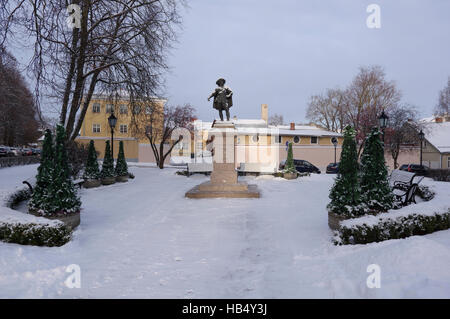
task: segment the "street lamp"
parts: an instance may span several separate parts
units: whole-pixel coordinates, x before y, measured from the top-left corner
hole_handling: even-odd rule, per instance
[[[336,137],[334,137],[331,140],[333,145],[334,145],[334,163],[335,165],[337,160],[336,155],[336,150],[338,143],[338,141]]]
[[[420,164],[422,167],[422,151],[423,145],[424,135],[425,135],[421,129],[419,133],[418,136],[419,134],[420,144]]]
[[[111,150],[113,161],[114,159],[113,145],[114,139],[113,140],[114,135],[114,130],[117,122],[117,118],[115,117],[114,112],[112,112],[108,119],[108,122],[111,129]]]
[[[378,119],[379,121],[379,125],[382,130],[383,136],[383,145],[385,141],[385,129],[387,126],[389,117],[385,114],[384,109]]]

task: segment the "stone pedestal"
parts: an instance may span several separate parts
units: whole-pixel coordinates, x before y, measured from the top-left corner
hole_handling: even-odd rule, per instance
[[[260,192],[255,185],[249,185],[244,182],[238,182],[238,175],[235,169],[234,148],[235,125],[231,122],[214,121],[212,128],[214,129],[211,133],[214,137],[214,146],[213,171],[211,174],[211,180],[196,186],[184,195],[189,198],[260,198]]]

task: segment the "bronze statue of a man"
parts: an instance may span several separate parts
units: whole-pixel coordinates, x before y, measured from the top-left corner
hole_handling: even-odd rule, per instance
[[[233,106],[232,97],[233,93],[230,88],[224,86],[226,82],[222,77],[215,82],[218,86],[212,94],[208,98],[208,102],[214,96],[213,108],[218,110],[221,121],[223,121],[223,111],[227,112],[226,113],[227,121],[231,120],[230,119],[230,115],[229,108]]]

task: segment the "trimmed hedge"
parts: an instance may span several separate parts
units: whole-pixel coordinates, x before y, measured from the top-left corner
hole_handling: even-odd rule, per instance
[[[31,223],[24,224],[14,223],[15,224],[7,223],[0,223],[0,240],[7,243],[15,243],[23,245],[50,246],[48,247],[58,246],[62,246],[71,240],[71,231],[62,223],[55,225]]]
[[[29,188],[24,188],[19,190],[12,194],[6,199],[5,206],[9,208],[13,208],[21,202],[25,200],[26,200],[30,199],[32,194]]]
[[[445,181],[450,182],[450,169],[429,169],[427,173],[427,177],[429,177],[436,181]]]
[[[0,241],[8,243],[14,243],[24,245],[47,246],[51,247],[56,246],[62,246],[71,240],[72,231],[63,223],[49,220],[49,223],[42,223],[26,222],[20,223],[16,222],[0,221]],[[22,201],[27,200],[31,197],[31,191],[27,188],[23,188],[13,193],[6,199],[5,206],[12,209]],[[23,213],[17,212],[18,215]]]
[[[437,231],[450,229],[450,210],[445,213],[436,213],[432,215],[427,215],[413,214],[406,216],[402,216],[395,218],[380,218],[378,223],[371,225],[366,224],[349,226],[343,226],[335,233],[335,237],[333,241],[335,245],[360,244],[364,244],[392,239],[400,239],[416,235],[426,235]]]

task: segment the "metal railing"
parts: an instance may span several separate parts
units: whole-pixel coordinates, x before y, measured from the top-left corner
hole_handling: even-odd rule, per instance
[[[0,168],[15,166],[35,164],[40,162],[40,157],[38,156],[20,156],[16,157],[0,157]]]

